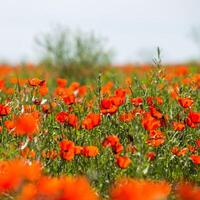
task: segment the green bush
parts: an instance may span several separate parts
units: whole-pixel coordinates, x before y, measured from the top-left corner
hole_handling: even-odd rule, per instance
[[[41,56],[40,62],[50,67],[55,67],[60,71],[60,75],[63,76],[69,75],[79,79],[79,76],[86,75],[92,75],[96,69],[100,67],[109,66],[111,62],[112,52],[110,49],[106,49],[105,40],[101,38],[96,36],[94,33],[90,32],[87,33],[82,31],[73,31],[67,28],[57,27],[57,28],[48,33],[46,33],[36,38],[36,42],[39,46],[42,51],[41,53],[42,57]]]

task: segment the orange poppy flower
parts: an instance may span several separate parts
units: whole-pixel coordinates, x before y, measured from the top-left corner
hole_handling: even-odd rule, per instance
[[[190,117],[188,117],[185,119],[185,123],[190,127],[193,128],[197,128],[198,124],[199,123],[194,123]]]
[[[34,159],[36,155],[34,150],[30,150],[30,148],[28,147],[25,148],[20,151],[20,153],[23,158],[27,158]]]
[[[33,161],[30,163],[28,163],[24,161],[23,160],[24,164],[24,169],[22,169],[22,176],[23,176],[25,180],[32,181],[37,181],[41,176],[41,164],[37,161]]]
[[[41,113],[37,110],[34,111],[30,113],[37,121],[40,119],[41,115]]]
[[[78,119],[77,115],[73,114],[68,114],[67,118],[66,119],[66,123],[70,126],[75,127],[73,128],[77,128],[78,123]]]
[[[176,100],[179,98],[179,97],[178,93],[174,90],[172,89],[170,92],[171,97]]]
[[[83,149],[83,147],[81,146],[75,146],[74,149],[74,153],[77,155],[81,154],[81,153]]]
[[[9,106],[0,104],[0,116],[7,116],[9,113],[10,115],[11,109]]]
[[[200,194],[200,187],[193,185],[189,183],[183,183],[179,184],[176,190],[177,196],[182,200],[199,200]]]
[[[198,155],[191,155],[190,157],[193,163],[197,165],[200,165],[200,156]]]
[[[195,141],[197,149],[198,148],[200,148],[200,139],[199,139]]]
[[[114,135],[109,135],[111,136],[107,136],[104,140],[102,144],[104,147],[111,146],[112,147],[116,145],[118,142],[119,144],[119,140],[118,136]]]
[[[64,88],[66,86],[67,82],[67,80],[65,79],[58,78],[56,81],[59,87]]]
[[[56,118],[57,121],[63,124],[66,123],[66,124],[75,128],[77,127],[78,123],[78,117],[74,114],[70,114],[66,112],[62,111],[62,112],[57,113]]]
[[[112,96],[111,95],[110,100],[112,104],[113,105],[118,107],[125,103],[125,98],[124,97],[116,96]]]
[[[101,102],[101,108],[104,109],[110,109],[108,108],[112,107],[112,103],[110,99],[108,98],[104,98]]]
[[[48,87],[47,86],[43,86],[39,88],[39,93],[41,96],[45,96],[48,92]]]
[[[123,150],[123,145],[119,143],[116,143],[112,148],[115,154],[120,154]]]
[[[87,88],[84,84],[82,87],[81,85],[78,89],[78,94],[80,97],[84,97],[86,95],[87,91]]]
[[[189,112],[188,117],[189,118],[190,118],[193,123],[200,123],[200,112]]]
[[[66,92],[66,88],[56,87],[58,88],[55,88],[54,92],[54,96],[57,96],[62,97],[67,93],[68,95],[68,92]],[[70,93],[71,95],[71,92]]]
[[[35,162],[33,162],[30,164],[22,160],[13,160],[9,161],[0,161],[0,193],[3,192],[15,191],[23,182],[24,181],[35,181],[39,179],[41,175],[41,167],[39,163]]]
[[[33,78],[28,80],[29,85],[35,87],[33,86],[38,86],[42,84],[44,83],[42,82],[46,82],[37,78]]]
[[[158,111],[155,107],[151,106],[150,105],[149,109],[152,116],[153,117],[157,119],[161,119],[163,117],[162,113]]]
[[[179,149],[177,146],[174,146],[171,150],[172,153],[177,156],[183,156],[188,152],[188,148],[184,148],[180,150]]]
[[[69,177],[65,177],[63,180],[62,184],[64,188],[63,189],[63,193],[61,193],[61,197],[58,199],[61,200],[97,200],[99,199],[96,192],[90,187],[89,183],[86,178],[82,177],[74,177],[76,178]]]
[[[114,135],[111,135],[106,138],[104,140],[102,144],[104,147],[110,146],[115,154],[119,154],[123,151],[123,147],[121,143],[120,145],[119,139],[118,137]]]
[[[163,103],[163,99],[160,97],[155,97],[155,99],[159,105],[162,105]]]
[[[36,133],[37,133],[38,129],[38,120],[34,117],[32,113],[25,113],[23,114],[22,114],[16,117],[14,121],[15,131],[14,129],[15,133],[15,134],[20,135],[28,135],[30,136]]]
[[[61,158],[66,160],[69,161],[73,159],[75,154],[74,150],[75,144],[74,146],[74,142],[67,140],[63,140],[59,143],[60,147],[60,154]]]
[[[131,98],[130,100],[133,105],[137,107],[138,106],[142,104],[143,102],[143,98],[139,97],[135,97],[137,98]]]
[[[86,146],[84,147],[83,148],[81,154],[84,156],[89,157],[93,157],[97,156],[98,152],[99,154],[99,149],[95,146]]]
[[[185,129],[185,124],[184,124],[180,122],[173,122],[173,127],[175,131],[181,131]]]
[[[146,142],[147,142],[148,145],[155,147],[157,147],[161,145],[165,142],[165,137],[163,133],[161,131],[157,130],[151,130],[149,134],[149,137]]]
[[[129,122],[134,119],[134,114],[130,112],[131,113],[123,113],[119,115],[119,120],[125,122]]]
[[[155,159],[156,155],[156,153],[151,151],[152,152],[148,152],[146,155],[147,158],[151,161]]]
[[[92,119],[90,118],[85,117],[87,118],[83,119],[82,124],[82,128],[89,130],[93,129],[93,126]]]
[[[182,156],[186,155],[187,151],[188,153],[188,148],[183,148],[178,152],[178,156]]]
[[[194,153],[197,149],[196,147],[189,144],[187,146],[190,152]]]
[[[37,196],[36,198],[37,193],[37,189],[36,185],[32,183],[27,183],[29,184],[24,185],[20,194],[18,195],[17,199],[20,200],[28,200],[26,199],[31,200],[36,200]]]
[[[101,92],[103,94],[110,94],[111,92],[112,86],[113,88],[114,83],[110,81],[111,82],[109,82],[103,86],[102,85]]]
[[[41,167],[35,163],[29,164],[21,160],[15,160],[11,161],[0,161],[0,194],[4,192],[8,193],[9,192],[15,192],[17,199],[24,200],[28,200],[26,199],[33,200],[46,199],[59,200],[63,199],[72,200],[97,200],[98,198],[96,193],[90,186],[87,180],[83,177],[64,177],[58,178],[42,176],[40,172]],[[21,192],[19,195],[15,191],[19,191],[19,187]]]
[[[10,130],[14,128],[15,126],[14,121],[10,120],[6,120],[5,122],[4,120],[4,124],[7,130]]]
[[[178,98],[178,101],[180,105],[184,108],[187,108],[192,106],[193,102],[194,101],[190,98]]]
[[[149,130],[154,130],[160,127],[161,125],[160,120],[156,119],[157,118],[152,117],[150,113],[146,113],[142,120],[142,124],[145,129],[151,131]]]
[[[104,114],[108,114],[113,115],[114,114],[118,111],[118,107],[116,106],[112,106],[111,108],[107,109],[101,109],[101,113]]]
[[[83,119],[82,124],[82,128],[89,130],[90,130],[99,125],[100,123],[101,117],[100,119],[100,114],[90,113]]]
[[[4,80],[0,80],[0,89],[2,90],[4,88],[5,82]]]
[[[128,167],[131,163],[131,159],[125,156],[117,156],[116,161],[117,165],[122,169],[124,169]]]
[[[101,113],[104,114],[108,114],[108,113],[112,115],[113,114],[117,112],[118,108],[118,106],[116,106],[122,103],[121,102],[121,98],[117,98],[117,99],[114,98],[116,97],[111,97],[113,98],[116,99],[115,100],[108,98],[104,98],[101,102]],[[116,100],[116,102],[114,101]],[[118,101],[119,99],[119,103]],[[116,105],[114,104],[118,104]]]
[[[170,194],[171,188],[169,184],[163,181],[156,181],[158,182],[141,180],[127,179],[121,179],[113,186],[111,191],[110,194],[112,200],[148,200],[163,199],[167,199],[168,195]]]
[[[36,186],[37,186],[37,194],[38,192],[37,196],[41,196],[42,198],[42,196],[46,197],[45,199],[51,198],[52,197],[56,198],[56,196],[59,196],[61,191],[62,191],[63,187],[62,182],[59,178],[53,177],[52,178],[43,176],[38,182]]]
[[[76,95],[73,94],[63,97],[63,99],[66,105],[70,105],[75,103],[75,96]]]
[[[155,98],[151,97],[147,97],[146,100],[147,104],[150,106],[154,106],[153,99]]]
[[[70,86],[69,85],[69,89],[71,89],[73,91],[77,90],[79,88],[80,84],[81,83],[76,82],[72,82]]]
[[[117,96],[123,98],[126,96],[126,90],[124,89],[118,88],[120,89],[115,90],[115,96]]]
[[[68,113],[63,111],[58,113],[57,113],[55,118],[56,118],[57,121],[61,123],[64,123],[66,120],[68,116]]]
[[[17,161],[15,167],[12,162],[2,161],[0,161],[0,172],[1,170],[0,177],[0,195],[3,192],[8,192],[14,190],[19,186],[22,181],[22,178],[21,173],[15,170],[18,169],[18,165]]]

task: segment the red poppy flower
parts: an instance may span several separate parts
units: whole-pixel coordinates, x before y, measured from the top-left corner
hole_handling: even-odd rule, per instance
[[[77,115],[73,114],[68,114],[67,118],[66,119],[66,123],[70,126],[75,127],[73,128],[77,128],[78,123],[78,119]]]
[[[38,129],[38,119],[31,113],[26,113],[16,117],[14,121],[15,133],[18,135],[30,135],[30,136],[36,133],[37,133]]]
[[[117,143],[113,146],[112,147],[112,148],[115,154],[120,154],[123,150],[123,145],[121,143]]]
[[[189,118],[190,118],[193,123],[200,123],[200,112],[189,112],[188,117]]]
[[[100,114],[90,113],[83,119],[82,124],[82,128],[89,130],[90,130],[99,125],[100,123],[101,117],[100,119]]]
[[[66,160],[69,161],[73,159],[75,154],[74,149],[75,147],[74,142],[67,140],[63,140],[59,143],[60,147],[60,154],[61,158]]]
[[[155,159],[156,155],[156,153],[154,152],[148,152],[146,155],[149,160],[151,161]]]
[[[190,157],[193,163],[197,165],[200,165],[200,156],[198,155],[191,155]]]
[[[0,104],[0,116],[5,116],[9,114],[10,114],[11,110],[11,108],[9,106]]]
[[[163,133],[161,131],[157,130],[151,130],[149,134],[149,137],[146,142],[147,142],[148,145],[155,147],[157,147],[161,145],[165,142],[165,137]]]
[[[119,144],[119,140],[118,136],[114,135],[109,135],[111,136],[107,136],[104,140],[102,144],[104,147],[111,146],[112,147],[116,145],[118,142]]]
[[[131,103],[135,106],[138,106],[142,104],[143,103],[143,99],[140,97],[135,97],[137,98],[132,98],[130,99]]]
[[[33,87],[42,85],[45,81],[43,80],[41,80],[37,78],[31,78],[33,79],[29,79],[28,82],[30,86],[34,86]]]
[[[160,120],[156,119],[157,118],[152,117],[150,113],[146,113],[142,120],[142,124],[145,129],[151,131],[149,130],[154,130],[160,127],[161,125]]]
[[[76,95],[73,94],[63,97],[63,99],[66,105],[70,105],[74,103],[75,103],[75,96]]]
[[[150,200],[163,199],[167,199],[169,194],[170,194],[171,188],[170,184],[167,183],[163,181],[154,182],[154,181],[137,180],[131,179],[125,178],[127,179],[122,179],[117,182],[113,187],[111,191],[111,199],[114,200]]]
[[[131,113],[123,113],[119,115],[119,120],[125,122],[131,122],[129,121],[133,120],[134,116],[134,114],[130,112]]]
[[[173,122],[173,127],[175,131],[181,131],[185,129],[185,124],[184,124],[180,122]]]
[[[57,113],[55,118],[56,118],[57,121],[61,123],[64,123],[66,120],[68,116],[68,113],[63,111],[58,113]]]
[[[67,82],[67,80],[65,79],[58,78],[56,81],[59,87],[64,88],[66,86]]]
[[[153,117],[157,119],[161,119],[163,117],[162,113],[158,111],[155,107],[151,106],[150,105],[149,109],[152,116]]]
[[[87,146],[83,147],[83,148],[81,152],[82,155],[88,157],[93,157],[97,156],[97,155],[99,152],[98,148],[95,146]]]
[[[177,192],[176,190],[178,197],[182,200],[199,200],[200,194],[200,187],[193,185],[189,183],[182,183],[177,186]]]
[[[177,146],[174,146],[171,150],[172,153],[177,156],[183,156],[188,152],[188,148],[184,148],[180,150],[179,149]]]
[[[184,108],[187,108],[192,106],[193,102],[194,101],[190,98],[178,98],[178,101],[180,105]]]
[[[125,156],[117,156],[116,161],[117,165],[121,168],[124,169],[128,167],[131,163],[131,159]]]

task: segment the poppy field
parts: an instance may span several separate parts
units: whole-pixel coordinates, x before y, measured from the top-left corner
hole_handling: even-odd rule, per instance
[[[63,77],[54,70],[30,65],[13,67],[5,65],[0,65],[0,199],[5,200],[11,199],[22,200],[146,200],[162,200],[166,199],[189,200],[200,200],[200,67],[187,65],[167,66],[158,66],[120,66],[103,69],[94,76],[89,79],[83,76],[81,80],[75,80],[69,75]]]

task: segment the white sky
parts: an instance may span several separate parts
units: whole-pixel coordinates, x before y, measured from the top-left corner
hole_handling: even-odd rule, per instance
[[[108,46],[111,46],[116,51],[115,62],[121,62],[136,61],[141,62],[145,59],[150,59],[157,46],[162,48],[163,61],[181,61],[193,58],[197,58],[199,53],[198,46],[194,43],[189,35],[192,28],[200,25],[200,0],[0,0],[0,59],[5,59],[9,61],[16,62],[23,60],[36,60],[39,56],[35,50],[34,37],[41,33],[48,31],[57,24],[65,25],[73,29],[79,28],[84,31],[92,30],[96,33],[108,39]]]

